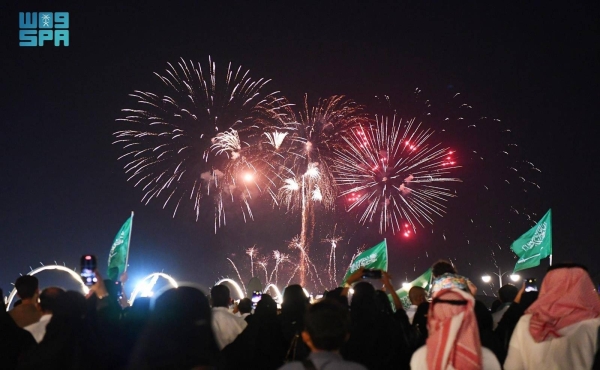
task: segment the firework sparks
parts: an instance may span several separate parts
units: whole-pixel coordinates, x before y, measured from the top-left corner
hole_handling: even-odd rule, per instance
[[[337,224],[336,224],[330,238],[328,234],[325,239],[322,239],[322,242],[329,243],[331,247],[329,256],[328,267],[327,267],[330,285],[335,286],[337,279],[336,253],[337,244],[344,238],[336,235]]]
[[[246,294],[246,288],[244,283],[242,279],[239,271],[237,267],[233,261],[229,258],[226,259],[231,263],[231,264],[236,272],[239,280],[242,285],[244,291]]]
[[[209,57],[208,69],[203,69],[201,65],[183,60],[174,65],[170,63],[164,74],[154,73],[163,84],[162,93],[136,91],[129,95],[136,99],[137,108],[123,109],[124,116],[116,121],[131,127],[114,133],[115,141],[125,152],[119,159],[128,161],[124,167],[130,181],[143,189],[142,201],[147,204],[154,199],[164,198],[163,209],[173,202],[173,218],[181,206],[191,203],[196,219],[199,219],[204,199],[213,203],[215,219],[215,230],[226,223],[224,200],[241,201],[244,219],[253,217],[248,202],[250,195],[247,187],[239,187],[235,179],[224,175],[224,162],[238,157],[243,144],[239,136],[239,130],[258,122],[272,107],[271,102],[276,101],[274,94],[265,92],[265,85],[270,81],[263,79],[254,80],[241,67],[233,68],[231,64],[219,74],[215,64]]]
[[[332,210],[337,194],[337,187],[330,169],[334,162],[334,150],[346,145],[342,138],[362,122],[366,122],[362,107],[342,96],[334,96],[328,99],[319,100],[315,106],[310,107],[307,96],[301,109],[297,114],[291,105],[281,102],[273,111],[280,127],[275,133],[283,132],[288,134],[276,141],[274,134],[266,135],[273,147],[286,153],[280,157],[280,169],[277,175],[281,180],[282,184],[277,191],[278,198],[289,210],[301,210],[301,232],[299,237],[300,265],[300,283],[305,286],[305,278],[311,267],[306,265],[307,259],[303,256],[308,256],[314,233],[315,203],[321,203],[326,210]]]
[[[438,144],[429,144],[429,140],[434,132],[430,130],[421,130],[420,125],[411,120],[403,122],[394,116],[391,120],[387,118],[377,117],[375,124],[354,130],[349,138],[344,139],[350,148],[335,151],[339,160],[333,167],[340,189],[340,197],[348,197],[349,202],[348,211],[364,208],[359,220],[363,224],[374,221],[375,217],[379,217],[379,229],[381,234],[389,229],[394,233],[400,231],[403,219],[415,230],[418,223],[423,228],[425,222],[432,224],[435,216],[442,216],[445,212],[445,200],[455,196],[449,189],[438,186],[438,183],[460,182],[458,178],[448,177],[452,169],[458,168],[452,157],[453,151]]]
[[[251,276],[254,277],[254,274],[253,269],[254,265],[253,258],[257,255],[258,249],[257,251],[256,246],[252,246],[254,247],[251,247],[246,250],[246,254],[250,257],[251,273]]]
[[[298,249],[300,252],[300,262],[298,266],[300,267],[300,273],[302,264],[303,265],[307,266],[307,275],[311,277],[313,282],[316,286],[317,282],[321,287],[326,287],[321,280],[320,275],[316,267],[311,260],[307,252],[304,248],[304,246],[300,237],[296,236],[290,241],[289,246],[290,249]],[[300,285],[305,286],[305,283]]]

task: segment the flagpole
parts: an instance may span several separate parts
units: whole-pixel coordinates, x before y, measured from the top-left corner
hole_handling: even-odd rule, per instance
[[[128,265],[129,252],[131,244],[130,245],[131,239],[132,230],[133,224],[133,219],[134,213],[132,210],[131,215],[131,221],[130,225],[129,236],[127,252],[124,272],[126,272]]]
[[[389,268],[388,264],[389,258],[388,253],[387,242],[387,238],[384,238],[384,240],[386,247],[386,266],[385,271],[387,272],[388,270],[388,266]]]

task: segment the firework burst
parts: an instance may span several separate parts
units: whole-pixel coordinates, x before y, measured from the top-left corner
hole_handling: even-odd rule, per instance
[[[394,116],[390,119],[376,116],[376,122],[366,127],[357,128],[344,140],[347,144],[347,148],[335,150],[338,160],[333,167],[340,189],[340,196],[345,198],[349,202],[348,211],[362,210],[358,218],[363,225],[378,218],[380,234],[390,230],[394,233],[400,230],[402,221],[407,221],[415,230],[418,223],[422,228],[425,223],[433,224],[435,216],[442,216],[445,212],[445,201],[454,195],[450,190],[438,184],[460,182],[458,178],[448,177],[452,170],[458,167],[452,157],[453,151],[438,144],[430,144],[429,140],[433,134],[432,130],[422,130],[420,124],[416,124],[414,119],[404,122]]]
[[[261,121],[272,108],[272,102],[277,100],[274,93],[265,93],[265,85],[270,81],[263,79],[252,80],[248,71],[230,65],[219,73],[214,62],[209,58],[208,68],[203,69],[201,65],[183,60],[174,65],[170,63],[164,74],[155,73],[162,83],[161,94],[136,90],[130,96],[136,100],[137,107],[123,110],[124,116],[116,121],[128,125],[127,129],[115,132],[115,144],[121,145],[125,153],[118,159],[127,161],[124,167],[130,181],[143,189],[142,201],[146,203],[160,198],[164,200],[163,209],[173,202],[173,218],[181,206],[191,204],[197,221],[205,199],[213,203],[215,219],[215,229],[225,224],[225,200],[240,202],[244,218],[251,217],[248,201],[251,195],[247,187],[239,185],[240,181],[223,173],[226,160],[235,159],[242,147],[239,131]]]
[[[329,255],[329,259],[328,263],[327,268],[329,279],[330,286],[335,286],[337,279],[336,253],[337,246],[339,242],[343,239],[341,236],[336,236],[337,223],[336,224],[330,238],[329,234],[325,239],[322,239],[322,242],[329,243],[331,247]]]

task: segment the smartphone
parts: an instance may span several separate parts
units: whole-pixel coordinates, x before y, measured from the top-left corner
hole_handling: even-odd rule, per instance
[[[86,286],[90,286],[94,285],[97,281],[95,271],[97,267],[97,261],[95,255],[83,255],[80,260],[81,270],[81,276],[83,281]]]
[[[122,285],[120,281],[117,281],[115,282],[117,295],[119,301],[123,298],[123,294]]]
[[[362,277],[363,278],[377,279],[381,279],[382,277],[382,270],[376,269],[364,269]]]
[[[261,300],[262,296],[262,292],[256,291],[254,291],[251,299],[252,303],[252,304],[253,309],[257,309],[256,308],[257,303]]]
[[[527,278],[525,284],[525,292],[538,291],[537,280],[538,279],[532,278]]]

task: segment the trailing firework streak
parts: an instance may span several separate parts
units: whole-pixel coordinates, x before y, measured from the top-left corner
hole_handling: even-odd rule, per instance
[[[160,93],[137,91],[129,95],[137,100],[137,108],[122,110],[126,116],[117,120],[126,124],[130,127],[115,133],[117,140],[113,142],[122,146],[125,152],[120,158],[128,161],[124,167],[130,181],[144,190],[142,201],[146,203],[159,198],[164,199],[163,208],[173,203],[174,217],[179,207],[191,203],[198,220],[204,199],[213,202],[215,217],[215,229],[225,223],[225,203],[227,199],[241,208],[245,219],[252,216],[248,201],[252,194],[244,181],[224,174],[223,169],[230,153],[240,149],[241,143],[238,132],[264,119],[272,107],[271,103],[277,100],[274,93],[265,93],[265,86],[269,81],[264,79],[252,80],[248,72],[230,65],[219,74],[210,57],[208,68],[203,70],[200,64],[182,60],[174,66],[171,62],[163,75],[155,73],[164,86]],[[213,147],[215,143],[228,147],[228,151]]]
[[[428,129],[422,130],[414,119],[404,122],[393,115],[392,119],[376,116],[376,122],[368,126],[355,129],[349,136],[343,138],[347,145],[344,149],[336,149],[337,161],[333,168],[337,183],[341,189],[340,195],[349,201],[348,211],[362,210],[358,218],[362,224],[379,220],[379,229],[381,234],[389,229],[394,233],[400,230],[402,221],[408,222],[416,231],[416,225],[432,224],[435,216],[442,216],[445,212],[445,200],[456,195],[440,184],[462,181],[457,178],[448,177],[452,170],[458,167],[452,157],[453,151],[428,142],[434,132]]]
[[[307,257],[313,240],[315,216],[315,204],[319,203],[327,210],[333,209],[338,190],[331,169],[335,158],[334,151],[347,145],[343,138],[368,120],[361,106],[343,96],[333,96],[326,99],[319,99],[316,105],[310,105],[307,96],[299,110],[282,98],[270,102],[269,119],[263,120],[249,129],[249,141],[240,144],[234,132],[222,132],[214,145],[214,149],[229,155],[232,159],[227,165],[225,172],[231,178],[239,177],[241,173],[251,174],[253,183],[262,191],[266,191],[272,198],[275,204],[286,207],[288,211],[299,211],[301,215],[301,231],[296,244],[301,254],[299,258],[299,271],[300,283],[304,286],[306,276],[310,273]]]

